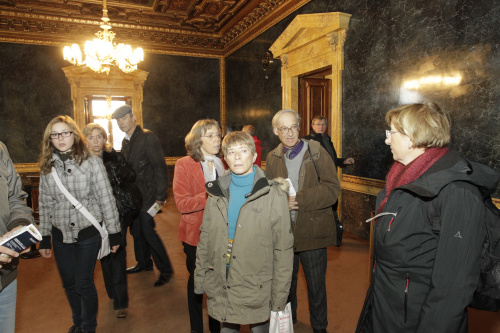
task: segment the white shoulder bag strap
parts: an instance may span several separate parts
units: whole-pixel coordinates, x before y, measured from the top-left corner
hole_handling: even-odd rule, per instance
[[[61,191],[63,193],[76,209],[77,209],[92,223],[100,233],[102,238],[105,238],[106,236],[105,232],[93,215],[73,196],[69,192],[64,186],[61,181],[54,167],[53,166],[51,173],[57,185]]]

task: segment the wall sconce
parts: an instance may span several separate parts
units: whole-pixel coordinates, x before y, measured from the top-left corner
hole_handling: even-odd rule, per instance
[[[410,90],[416,90],[430,88],[434,89],[438,88],[444,89],[460,85],[462,78],[462,76],[458,73],[454,74],[442,75],[436,75],[421,77],[417,79],[408,80],[403,83],[403,88]]]
[[[271,51],[267,51],[263,57],[262,60],[262,67],[265,72],[269,69],[271,65],[274,61],[273,60],[273,55]],[[266,79],[268,79],[268,75],[266,73],[265,78]]]

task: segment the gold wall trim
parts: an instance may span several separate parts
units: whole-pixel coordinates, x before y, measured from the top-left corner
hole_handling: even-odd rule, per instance
[[[343,175],[342,178],[341,185],[342,189],[375,196],[377,195],[379,191],[383,189],[385,185],[385,181],[348,175]],[[492,198],[493,203],[500,209],[500,198]]]
[[[15,163],[14,165],[16,170],[19,174],[30,173],[38,173],[40,172],[40,168],[38,163]]]
[[[16,170],[19,174],[32,173],[40,173],[39,163],[15,163],[14,165]],[[173,157],[164,157],[165,162],[167,166],[174,166],[178,160],[184,157],[185,156],[177,156]]]
[[[372,195],[376,196],[380,190],[382,190],[385,185],[385,181],[367,178],[348,175],[343,175],[342,178],[341,185],[342,189],[348,190],[365,194]]]
[[[226,116],[226,65],[224,57],[219,59],[220,73],[220,124],[223,136],[224,135],[226,134],[227,121]]]

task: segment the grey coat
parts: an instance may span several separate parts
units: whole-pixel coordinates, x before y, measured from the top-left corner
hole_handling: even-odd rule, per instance
[[[33,222],[31,211],[24,200],[28,195],[22,191],[22,182],[21,178],[15,169],[6,147],[1,141],[0,143],[0,237],[18,226],[27,225]],[[16,279],[17,273],[17,266],[20,258],[12,258],[11,263],[2,263],[0,270],[0,291]]]
[[[269,319],[271,310],[282,311],[285,307],[290,287],[293,264],[293,238],[290,223],[287,196],[277,181],[268,180],[261,169],[255,165],[257,170],[252,191],[241,208],[237,222],[230,264],[226,275],[226,256],[228,245],[228,210],[229,188],[231,181],[231,172],[215,181],[207,183],[208,198],[201,227],[201,234],[197,249],[197,255],[195,275],[195,293],[207,293],[209,315],[220,321],[238,324],[248,324],[264,322]]]
[[[63,162],[57,154],[53,154],[53,164],[64,186],[98,221],[102,221],[110,235],[110,246],[117,245],[114,234],[118,234],[121,230],[115,201],[105,168],[101,159],[92,155],[79,165],[72,159]],[[45,240],[39,245],[41,249],[50,248],[50,236],[61,237],[61,241],[65,243],[73,243],[82,239],[84,230],[91,230],[93,235],[98,233],[89,220],[79,211],[75,209],[56,184],[51,174],[41,174],[39,192],[40,232]]]

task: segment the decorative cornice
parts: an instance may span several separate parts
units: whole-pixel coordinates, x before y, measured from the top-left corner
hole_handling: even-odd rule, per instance
[[[264,0],[248,14],[239,18],[237,23],[226,29],[222,28],[218,33],[212,33],[171,28],[149,25],[118,22],[112,20],[111,24],[116,34],[116,40],[136,46],[140,45],[146,52],[161,54],[215,58],[222,56],[226,57],[307,3],[312,0]],[[60,46],[70,43],[81,42],[94,36],[102,22],[94,19],[72,17],[70,12],[66,16],[46,15],[29,12],[11,11],[3,9],[0,12],[0,42]]]
[[[226,43],[224,44],[225,46],[224,56],[226,57],[233,53],[248,43],[286,17],[312,0],[300,0],[295,3],[297,4],[287,7],[283,12],[269,20],[265,20],[261,27],[250,30],[247,31],[248,27],[242,27],[241,31],[234,37],[224,36]],[[270,2],[275,2],[277,1],[271,0],[267,0]],[[234,38],[240,36],[237,40]],[[234,33],[238,32],[230,30]],[[230,44],[234,41],[234,45]],[[258,26],[255,23],[254,26]]]

